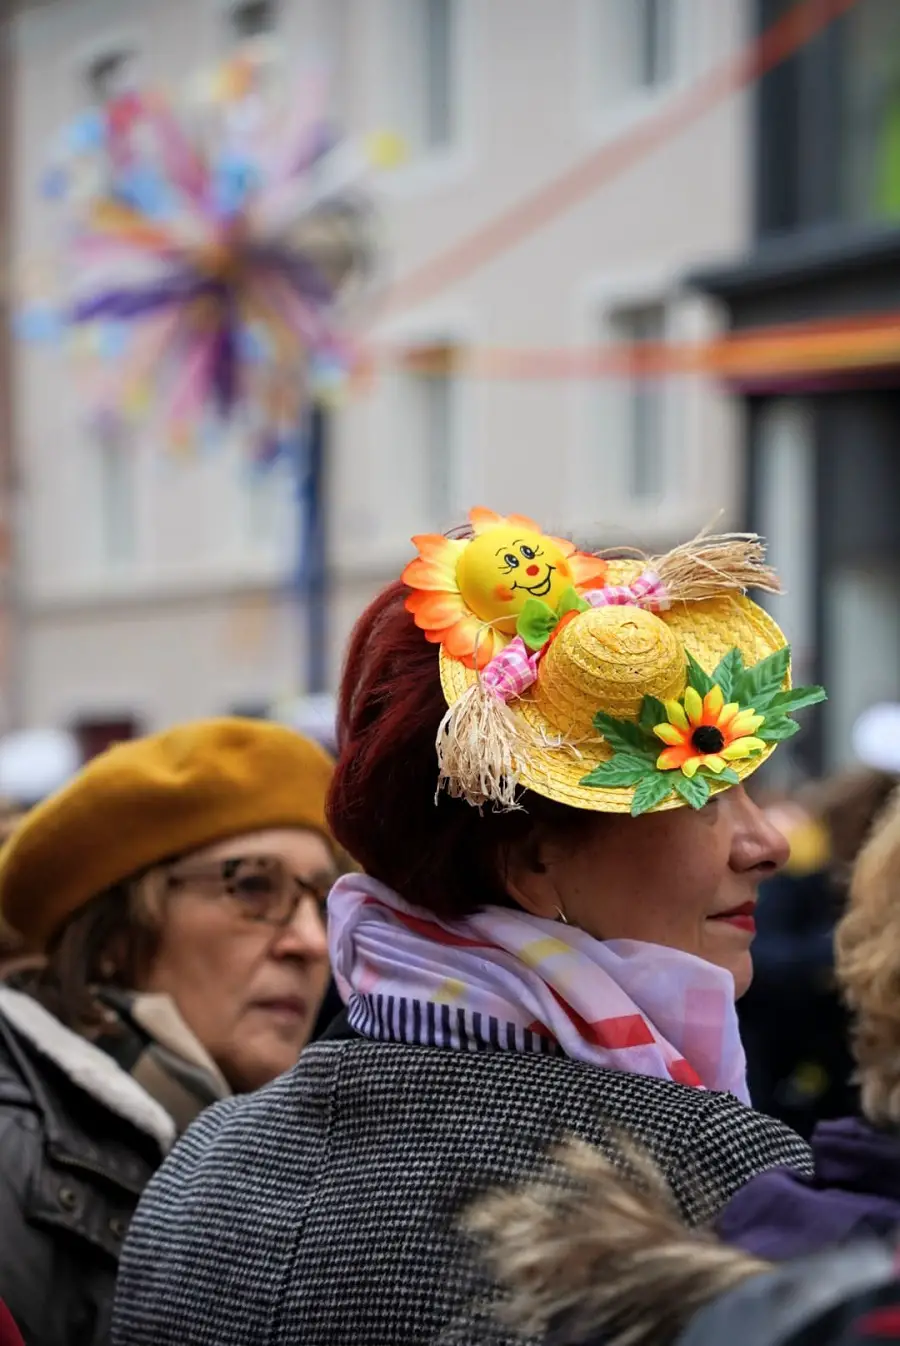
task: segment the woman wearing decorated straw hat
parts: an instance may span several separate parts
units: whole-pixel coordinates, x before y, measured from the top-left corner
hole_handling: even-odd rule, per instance
[[[108,1342],[115,1275],[123,1238],[140,1192],[178,1135],[212,1102],[259,1087],[294,1064],[311,1031],[328,977],[323,904],[339,860],[325,821],[325,798],[333,767],[323,751],[287,728],[239,718],[192,723],[110,749],[25,817],[0,853],[0,913],[44,959],[0,986],[0,1293],[30,1346],[100,1346]]]
[[[742,591],[776,584],[752,538],[705,538],[646,564],[587,556],[523,518],[478,509],[463,537],[417,537],[418,556],[362,616],[351,641],[340,696],[339,757],[328,807],[334,833],[366,872],[338,881],[329,901],[329,942],[347,1013],[289,1075],[250,1099],[231,1100],[202,1117],[161,1171],[139,1210],[125,1251],[114,1325],[114,1346],[298,1342],[313,1346],[407,1346],[475,1339],[485,1284],[456,1224],[458,1212],[481,1187],[527,1173],[551,1142],[569,1131],[604,1148],[623,1130],[646,1145],[670,1182],[686,1222],[705,1222],[755,1173],[776,1166],[809,1167],[809,1150],[791,1131],[749,1109],[734,1001],[748,984],[756,885],[785,860],[785,844],[740,785],[796,727],[791,712],[822,698],[819,689],[790,690],[788,647],[779,629]]]

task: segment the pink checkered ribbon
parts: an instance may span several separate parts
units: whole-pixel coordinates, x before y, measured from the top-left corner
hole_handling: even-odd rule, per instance
[[[536,680],[540,651],[533,653],[528,650],[521,638],[517,636],[487,664],[482,673],[482,682],[493,691],[504,702],[522,695]]]
[[[670,601],[664,584],[655,571],[644,571],[631,585],[610,585],[584,594],[585,600],[593,607],[624,605],[638,606],[655,612],[669,610]]]

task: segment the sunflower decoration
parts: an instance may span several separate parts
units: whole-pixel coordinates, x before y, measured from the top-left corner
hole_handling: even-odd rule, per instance
[[[703,698],[694,687],[687,687],[683,700],[665,702],[667,720],[653,728],[654,735],[667,745],[655,763],[659,771],[679,769],[690,779],[702,767],[716,775],[721,775],[732,761],[742,760],[764,750],[764,740],[754,737],[765,721],[765,716],[751,708],[742,710],[737,702],[725,703],[723,690],[716,684]]]
[[[561,617],[572,608],[573,596],[604,584],[608,567],[603,559],[578,551],[572,542],[545,534],[536,522],[517,513],[504,516],[477,506],[468,514],[473,536],[455,539],[441,535],[419,535],[412,540],[419,554],[404,570],[402,578],[411,590],[405,604],[428,641],[441,645],[445,653],[471,669],[482,669],[512,640],[524,608],[538,604]]]
[[[613,754],[581,779],[581,785],[590,789],[610,787],[633,789],[630,812],[636,816],[674,799],[699,809],[709,800],[713,788],[740,783],[743,771],[775,746],[800,731],[794,713],[825,700],[825,691],[819,686],[789,687],[790,649],[787,645],[747,668],[738,647],[728,650],[711,674],[687,651],[683,696],[663,702],[645,695],[636,721],[619,720],[600,710],[594,717],[594,724]]]

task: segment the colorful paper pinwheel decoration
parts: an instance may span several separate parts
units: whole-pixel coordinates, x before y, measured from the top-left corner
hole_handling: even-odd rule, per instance
[[[222,423],[236,421],[245,429],[257,461],[269,461],[295,436],[311,394],[341,378],[351,355],[341,320],[350,298],[369,274],[372,251],[371,208],[362,190],[374,169],[391,166],[399,156],[396,140],[384,133],[358,143],[337,139],[325,116],[326,80],[309,75],[291,100],[274,96],[264,81],[272,66],[259,52],[247,51],[206,81],[203,97],[178,107],[160,94],[131,90],[80,116],[66,131],[44,184],[44,194],[61,207],[65,231],[56,269],[67,277],[63,297],[33,297],[21,310],[19,328],[25,338],[70,337],[90,356],[92,378],[79,378],[94,415],[106,419],[144,414],[158,424],[176,447],[186,447]]]

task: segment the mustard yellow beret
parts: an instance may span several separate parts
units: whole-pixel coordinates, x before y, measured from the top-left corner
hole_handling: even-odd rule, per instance
[[[71,914],[103,891],[161,861],[240,834],[277,827],[314,829],[331,842],[325,819],[325,800],[332,772],[332,762],[320,747],[286,727],[262,721],[225,718],[189,723],[152,736],[117,745],[91,761],[66,786],[25,816],[0,852],[0,916],[34,946],[43,947]]]

